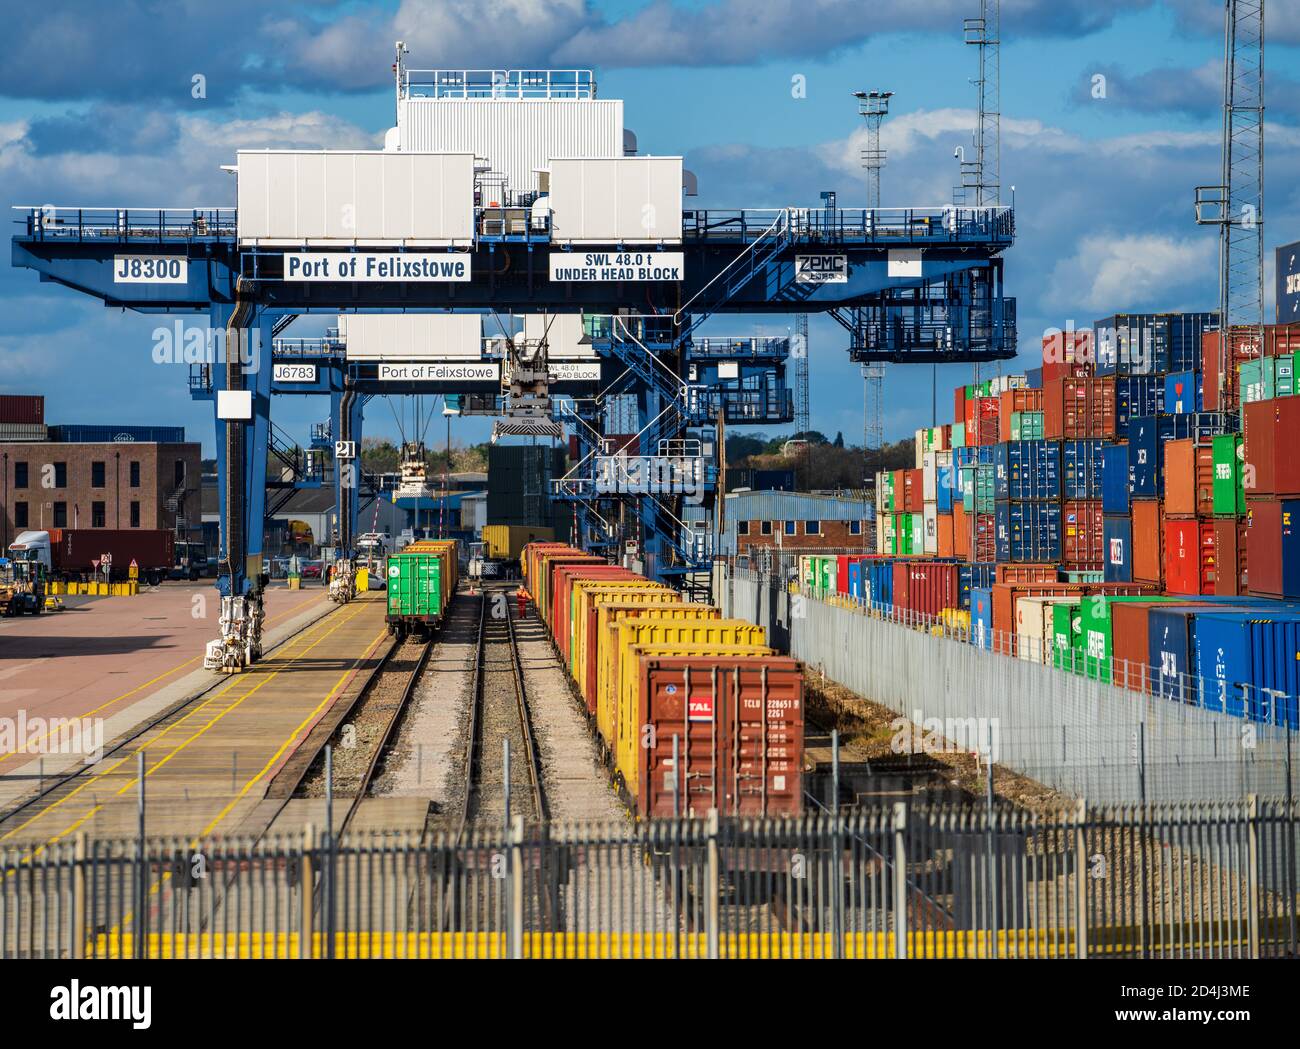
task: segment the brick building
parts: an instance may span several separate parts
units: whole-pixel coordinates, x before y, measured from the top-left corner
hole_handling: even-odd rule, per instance
[[[873,548],[875,507],[865,498],[774,491],[729,492],[725,502],[725,524],[722,539],[722,554],[744,556],[752,549],[775,548],[791,551],[870,552]]]
[[[22,530],[56,528],[179,529],[184,536],[200,528],[200,444],[185,442],[131,441],[132,428],[120,428],[116,441],[14,441],[0,443],[0,536],[5,546]]]

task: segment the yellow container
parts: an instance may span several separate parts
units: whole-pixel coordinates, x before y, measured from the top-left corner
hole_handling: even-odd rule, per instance
[[[366,593],[369,589],[369,569],[362,568],[357,571],[355,579],[355,586],[358,593]]]
[[[578,680],[580,668],[586,666],[587,635],[597,602],[607,596],[630,594],[645,594],[647,601],[659,598],[665,593],[674,593],[668,586],[648,580],[604,580],[576,580],[572,588],[569,633],[569,669],[574,681]]]
[[[497,524],[483,526],[481,538],[486,546],[486,553],[489,558],[505,560],[518,560],[527,544],[531,542],[554,542],[554,529],[548,527]]]
[[[589,635],[586,644],[596,646],[596,651],[586,656],[587,675],[579,679],[579,686],[591,714],[597,716],[603,685],[610,672],[609,666],[611,662],[608,652],[613,645],[604,639],[612,637],[610,625],[622,619],[653,614],[680,619],[718,619],[718,609],[713,606],[683,602],[677,591],[669,590],[645,594],[629,594],[599,599],[596,603],[596,628],[594,634]]]
[[[620,727],[617,722],[617,713],[622,702],[622,691],[636,680],[640,657],[631,650],[639,646],[656,645],[672,645],[685,648],[704,646],[735,645],[765,645],[767,640],[763,628],[742,620],[709,618],[671,618],[657,613],[626,618],[613,624],[610,631],[618,639],[612,643],[613,672],[607,676],[605,693],[600,699],[607,707],[603,716],[598,708],[598,725],[608,746],[613,750],[618,744]]]
[[[600,565],[609,563],[603,557],[560,549],[554,552],[547,551],[541,554],[537,561],[537,572],[535,578],[530,579],[526,587],[536,606],[539,616],[547,626],[553,639],[557,633],[552,618],[550,583],[554,566],[563,564],[582,565]]]
[[[943,623],[951,628],[970,630],[970,611],[950,608],[941,610],[940,618]]]
[[[772,649],[762,644],[654,644],[631,647],[628,652],[632,662],[632,668],[621,683],[619,705],[617,714],[618,736],[615,752],[617,769],[621,773],[629,793],[633,798],[637,797],[639,782],[639,752],[642,745],[642,726],[637,723],[639,715],[640,659],[644,656],[659,658],[699,657],[716,658],[753,656],[758,657],[774,654]]]

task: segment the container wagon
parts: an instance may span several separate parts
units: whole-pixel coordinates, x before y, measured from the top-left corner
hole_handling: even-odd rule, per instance
[[[410,634],[428,640],[442,623],[455,593],[459,580],[458,543],[454,540],[423,540],[409,545],[400,552],[389,556],[386,562],[386,621],[389,633],[402,641]]]
[[[798,661],[772,653],[762,628],[740,620],[723,620],[716,606],[684,602],[678,592],[563,543],[529,543],[522,552],[521,569],[537,613],[593,726],[604,758],[625,801],[640,818],[703,814],[713,807],[727,815],[798,814],[803,806],[803,667]],[[678,765],[672,763],[676,736]]]

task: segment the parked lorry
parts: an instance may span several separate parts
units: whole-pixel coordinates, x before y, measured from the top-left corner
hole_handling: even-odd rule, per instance
[[[12,560],[38,563],[43,567],[45,578],[56,581],[70,581],[95,577],[104,579],[103,557],[109,555],[108,578],[120,581],[129,579],[131,563],[136,562],[138,580],[154,585],[169,576],[175,564],[174,537],[170,530],[130,529],[54,529],[22,531],[7,549]]]

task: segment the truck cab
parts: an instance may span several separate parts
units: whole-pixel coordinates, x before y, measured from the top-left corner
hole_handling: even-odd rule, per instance
[[[195,581],[208,574],[208,558],[204,544],[197,542],[176,541],[175,546],[175,563],[170,573],[170,578],[184,580]]]

